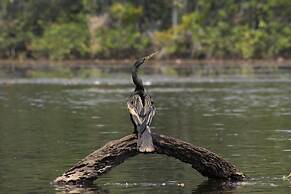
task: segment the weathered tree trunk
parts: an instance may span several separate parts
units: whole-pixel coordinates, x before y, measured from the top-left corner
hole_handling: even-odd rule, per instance
[[[122,163],[128,158],[140,154],[137,150],[137,138],[135,134],[131,134],[120,139],[109,142],[101,148],[92,153],[79,162],[61,176],[55,179],[54,183],[59,185],[68,184],[74,185],[79,184],[90,184],[100,176],[107,172],[112,168]],[[195,169],[204,176],[211,178],[226,180],[239,181],[245,178],[244,174],[239,171],[236,167],[214,153],[204,148],[192,145],[181,140],[166,136],[157,134],[152,134],[154,144],[157,154],[164,154],[176,158],[183,162],[191,164],[194,169]]]

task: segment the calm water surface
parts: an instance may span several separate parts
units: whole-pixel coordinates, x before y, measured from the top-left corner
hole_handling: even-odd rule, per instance
[[[291,182],[281,180],[282,176],[288,174],[291,170],[291,80],[263,80],[252,78],[246,78],[240,81],[233,79],[196,80],[175,78],[170,81],[163,81],[148,77],[147,88],[155,100],[157,112],[153,125],[155,131],[182,139],[191,143],[205,147],[217,153],[238,166],[240,170],[250,177],[248,181],[235,184],[221,184],[213,181],[209,181],[194,170],[188,165],[162,155],[140,155],[128,160],[97,180],[91,188],[78,188],[73,192],[104,193],[223,193],[271,193],[286,194],[291,192]],[[97,81],[76,82],[55,82],[48,84],[44,81],[34,85],[32,80],[19,84],[0,83],[0,193],[63,193],[63,188],[56,188],[51,185],[51,181],[79,160],[110,140],[119,138],[131,132],[132,128],[126,107],[126,100],[133,87],[126,81],[114,80],[108,84]]]

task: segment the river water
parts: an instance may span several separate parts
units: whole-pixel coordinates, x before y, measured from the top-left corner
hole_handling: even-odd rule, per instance
[[[198,173],[188,165],[163,155],[141,155],[131,158],[105,175],[96,180],[94,185],[88,188],[60,188],[53,186],[51,182],[79,160],[112,139],[117,139],[132,132],[132,127],[126,107],[126,100],[133,88],[128,76],[110,76],[106,78],[86,79],[0,79],[0,193],[55,193],[72,192],[95,193],[219,193],[267,193],[286,194],[291,192],[291,183],[281,179],[291,172],[291,81],[290,77],[269,74],[265,76],[217,76],[213,78],[196,76],[156,76],[145,75],[144,80],[148,92],[153,96],[157,110],[153,125],[153,130],[159,133],[169,135],[206,148],[222,156],[233,163],[250,178],[246,181],[237,183],[222,183],[209,180]]]

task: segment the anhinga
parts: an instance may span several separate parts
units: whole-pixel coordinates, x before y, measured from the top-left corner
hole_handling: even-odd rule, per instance
[[[155,108],[151,96],[146,93],[143,84],[142,80],[138,76],[138,68],[147,60],[157,53],[157,52],[143,58],[138,59],[133,65],[132,70],[132,79],[135,86],[135,90],[134,91],[129,98],[127,104],[130,115],[131,120],[134,126],[134,132],[137,133],[138,137],[137,147],[140,152],[151,152],[155,151],[152,139],[150,127],[153,118],[155,114]]]

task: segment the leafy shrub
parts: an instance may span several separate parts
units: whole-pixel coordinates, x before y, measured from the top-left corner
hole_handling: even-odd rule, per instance
[[[32,43],[32,50],[36,52],[38,55],[50,58],[51,59],[64,59],[72,57],[70,56],[79,57],[83,57],[88,55],[89,34],[86,25],[75,23],[66,23],[62,24],[53,24],[47,27],[45,31],[43,36],[39,38],[35,38]]]
[[[113,19],[116,20],[123,22],[126,22],[127,24],[136,22],[143,12],[143,11],[142,7],[140,7],[134,6],[128,3],[123,3],[125,4],[119,3],[115,3],[111,6],[110,10],[110,14]]]
[[[96,33],[96,37],[99,45],[101,45],[97,51],[97,55],[105,57],[112,57],[112,53],[116,57],[122,57],[127,56],[141,52],[146,48],[149,47],[150,41],[148,37],[135,30],[133,26],[126,26],[124,27],[106,28],[102,29],[97,32]]]
[[[113,58],[123,58],[131,56],[144,55],[147,49],[153,50],[154,47],[162,48],[164,57],[180,57],[201,59],[206,58],[248,59],[261,58],[265,59],[282,57],[291,58],[291,41],[290,12],[291,0],[247,1],[234,1],[200,0],[183,2],[177,1],[170,3],[166,1],[157,1],[149,3],[145,1],[93,1],[89,0],[35,1],[18,1],[2,0],[0,4],[0,58],[16,58],[27,57],[57,59],[90,58],[100,57]],[[95,28],[90,21],[90,17],[99,17],[105,19],[103,24]],[[178,17],[178,25],[171,26],[174,16],[173,9],[177,9]]]
[[[137,7],[129,4],[114,3],[110,8],[109,16],[112,22],[107,26],[102,28],[96,32],[96,39],[98,43],[99,47],[97,47],[95,55],[106,57],[112,57],[113,55],[116,57],[123,57],[137,54],[150,46],[150,40],[148,36],[140,32],[137,25],[135,24],[141,15],[143,11],[141,7]]]

